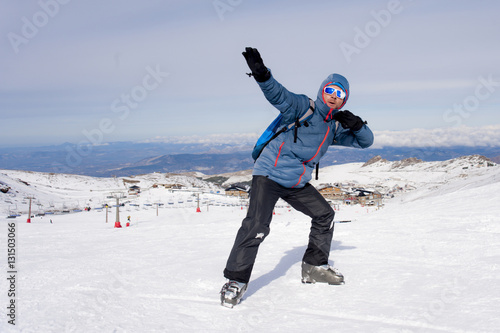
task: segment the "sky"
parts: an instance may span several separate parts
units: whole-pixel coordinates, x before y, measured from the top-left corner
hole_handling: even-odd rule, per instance
[[[315,99],[321,82],[331,73],[341,73],[349,79],[351,90],[349,101],[344,108],[362,117],[374,132],[376,145],[460,144],[500,146],[500,26],[498,1],[404,0],[363,1],[289,0],[163,0],[132,1],[60,0],[16,1],[0,0],[0,146],[35,146],[64,143],[97,144],[114,141],[156,141],[195,137],[205,139],[225,137],[246,139],[256,137],[279,112],[266,101],[254,80],[245,74],[249,70],[241,53],[247,46],[256,47],[275,78],[289,90]]]

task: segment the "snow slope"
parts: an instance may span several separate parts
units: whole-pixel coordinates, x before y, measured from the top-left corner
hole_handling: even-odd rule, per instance
[[[19,213],[27,214],[29,207],[28,197],[35,197],[32,204],[32,211],[36,213],[50,211],[59,212],[63,210],[83,209],[85,207],[100,208],[105,204],[112,204],[116,203],[114,199],[107,197],[120,194],[127,194],[129,186],[138,185],[145,191],[145,195],[138,197],[128,197],[127,201],[142,205],[148,202],[168,203],[162,201],[173,199],[177,202],[179,195],[175,196],[151,188],[156,184],[182,184],[186,190],[179,198],[186,197],[195,192],[200,193],[207,193],[221,191],[219,187],[201,180],[194,175],[189,176],[185,175],[164,174],[156,173],[132,177],[104,178],[63,174],[5,170],[0,170],[0,183],[6,184],[12,189],[6,194],[0,193],[0,214]]]
[[[122,225],[127,214],[131,216],[132,226],[114,229],[114,210],[106,224],[104,210],[38,217],[28,224],[24,215],[16,219],[5,219],[0,231],[2,246],[6,249],[7,222],[15,221],[17,229],[17,326],[8,325],[5,314],[0,324],[0,332],[260,332],[264,331],[311,332],[326,329],[339,332],[498,332],[500,321],[500,167],[479,167],[475,160],[459,159],[454,161],[420,163],[398,168],[391,162],[379,162],[362,168],[359,163],[322,168],[319,182],[357,182],[374,186],[413,185],[417,189],[398,194],[395,198],[386,200],[383,208],[340,205],[336,219],[353,219],[351,223],[336,224],[330,260],[345,275],[346,285],[303,285],[300,281],[300,260],[305,249],[310,225],[307,217],[282,205],[277,209],[271,225],[271,233],[261,246],[249,288],[242,303],[233,309],[220,306],[218,293],[224,281],[222,272],[238,227],[245,214],[239,202],[220,197],[197,213],[194,205],[175,198],[186,198],[186,192],[167,193],[159,188],[142,192],[142,202],[163,200],[166,204],[157,210],[149,205],[121,207]],[[55,201],[57,195],[84,199],[89,192],[84,182],[93,183],[92,188],[113,187],[120,185],[119,180],[64,176],[57,187],[49,181],[44,189],[34,175],[24,175],[3,171],[0,180],[9,183],[18,178],[31,183],[30,187],[39,196],[43,193]],[[8,282],[3,277],[0,287],[0,306],[6,311]],[[0,262],[6,276],[6,254]],[[18,191],[28,191],[20,185]]]

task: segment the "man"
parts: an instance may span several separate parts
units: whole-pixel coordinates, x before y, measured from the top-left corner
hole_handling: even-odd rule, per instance
[[[373,134],[360,117],[354,115],[348,111],[339,111],[347,102],[350,93],[348,80],[340,74],[330,74],[322,84],[314,104],[314,111],[311,117],[302,124],[297,121],[313,106],[308,96],[291,93],[274,79],[269,69],[265,66],[257,49],[247,47],[243,53],[251,72],[263,92],[266,99],[280,111],[283,117],[282,124],[286,125],[294,123],[294,128],[283,132],[265,146],[254,165],[249,207],[248,212],[238,232],[223,274],[228,280],[221,290],[221,304],[230,307],[239,303],[247,288],[259,246],[269,233],[269,228],[274,207],[278,199],[282,198],[295,209],[312,218],[308,246],[302,260],[302,282],[307,283],[322,282],[332,284],[344,284],[344,278],[339,271],[328,265],[328,260],[333,233],[333,225],[334,211],[320,193],[309,183],[314,169],[331,144],[360,148],[367,148],[373,144]]]

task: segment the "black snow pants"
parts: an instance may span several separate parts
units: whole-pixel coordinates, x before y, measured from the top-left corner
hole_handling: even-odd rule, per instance
[[[228,279],[246,283],[249,281],[259,246],[270,232],[270,223],[272,219],[274,207],[280,197],[295,209],[307,215],[312,218],[308,246],[303,257],[303,261],[312,265],[322,265],[327,264],[333,235],[333,227],[334,211],[324,198],[312,185],[308,184],[302,188],[286,188],[280,185],[264,176],[253,176],[248,212],[237,234],[224,271],[224,276]]]

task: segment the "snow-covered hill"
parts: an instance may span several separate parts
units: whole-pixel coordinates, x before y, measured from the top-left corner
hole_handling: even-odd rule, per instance
[[[490,172],[489,168],[497,165],[483,156],[471,155],[445,161],[431,162],[426,162],[413,158],[397,161],[389,161],[376,157],[365,163],[352,163],[325,167],[320,169],[318,181],[313,179],[311,183],[316,186],[325,183],[331,184],[340,183],[352,183],[379,190],[385,194],[396,186],[407,189],[438,186],[457,179]],[[240,182],[249,182],[251,178],[251,170],[220,175],[228,178],[222,185],[227,185]]]
[[[181,176],[170,183],[186,182],[192,188],[173,192],[153,185],[167,182],[165,175],[155,174],[126,179],[141,181],[141,205],[120,207],[122,216],[131,215],[131,227],[114,228],[113,219],[105,223],[105,212],[93,209],[89,212],[34,217],[28,225],[25,214],[15,219],[2,218],[1,239],[7,239],[8,223],[16,223],[16,298],[7,295],[12,285],[5,277],[0,282],[0,303],[4,313],[0,326],[0,332],[297,332],[311,331],[415,333],[460,332],[497,332],[500,325],[500,213],[500,166],[481,162],[481,157],[473,156],[442,162],[407,161],[403,163],[380,161],[365,165],[359,163],[321,168],[319,183],[354,182],[380,188],[409,187],[391,199],[386,199],[383,208],[341,205],[336,212],[336,219],[353,221],[336,225],[329,262],[345,274],[346,284],[342,286],[300,284],[300,261],[306,246],[310,224],[307,217],[282,205],[276,209],[269,236],[261,246],[249,287],[242,303],[233,309],[220,306],[218,293],[224,281],[222,272],[237,230],[245,214],[244,206],[225,204],[226,197],[212,193],[214,188],[195,177]],[[34,195],[39,202],[100,204],[108,192],[126,189],[122,179],[0,171],[0,180],[11,188],[7,194],[0,192],[3,208],[27,195]],[[205,188],[201,196],[218,196],[220,203],[202,207],[201,212],[183,201],[196,186]],[[16,306],[16,326],[8,324],[7,307],[14,298]],[[158,210],[143,203],[158,201],[166,202]],[[1,261],[4,276],[8,270],[6,255]]]
[[[448,183],[467,178],[485,174],[491,174],[498,166],[488,159],[478,155],[473,155],[440,162],[423,162],[420,160],[412,158],[399,161],[388,161],[378,158],[374,158],[372,162],[362,163],[357,163],[328,167],[321,169],[319,180],[310,182],[314,185],[321,183],[340,183],[345,182],[358,183],[372,188],[379,189],[382,193],[386,193],[395,187],[399,187],[404,190],[421,189],[437,189],[441,186]]]
[[[64,210],[80,210],[86,207],[97,208],[101,207],[105,204],[114,202],[110,196],[127,195],[126,201],[142,204],[149,202],[167,203],[164,200],[176,199],[173,194],[153,187],[158,186],[163,189],[163,185],[178,184],[184,188],[184,197],[195,193],[219,192],[220,188],[210,183],[200,180],[201,174],[193,173],[186,175],[161,174],[156,173],[131,177],[109,178],[103,178],[75,175],[7,170],[0,170],[0,183],[9,188],[8,193],[0,193],[0,214],[21,213],[27,213],[29,208],[29,197],[33,197],[32,206],[32,212],[60,212]],[[129,187],[134,185],[141,187],[145,195],[139,196],[127,196]]]
[[[179,184],[184,188],[184,193],[217,192],[222,189],[209,182],[201,180],[218,176],[227,180],[221,185],[225,187],[235,183],[251,181],[251,170],[219,175],[208,176],[198,173],[178,174],[180,175],[155,173],[131,177],[105,178],[63,174],[4,170],[0,170],[0,184],[11,189],[6,193],[0,193],[0,214],[28,213],[29,196],[34,198],[32,205],[39,212],[81,209],[87,207],[96,208],[110,202],[108,197],[120,193],[126,194],[131,185],[139,185],[144,193],[140,198],[132,197],[127,199],[142,204],[147,200],[157,202],[168,200],[166,196],[162,197],[165,192],[152,190],[154,185]],[[437,187],[455,180],[485,173],[496,164],[483,157],[477,155],[464,157],[442,162],[424,162],[414,159],[392,162],[377,158],[368,163],[354,163],[321,168],[319,180],[313,180],[312,184],[317,186],[323,183],[350,183],[387,193],[396,188],[404,190],[430,188]]]

